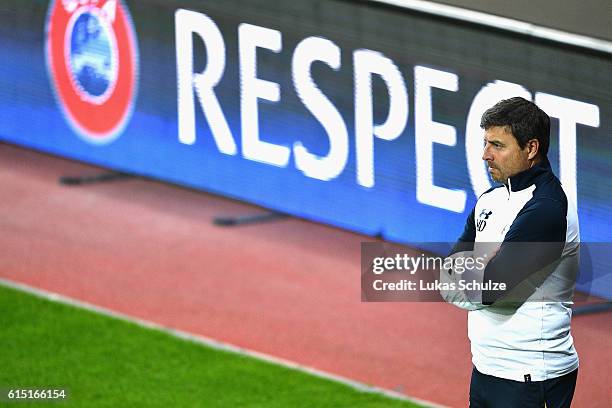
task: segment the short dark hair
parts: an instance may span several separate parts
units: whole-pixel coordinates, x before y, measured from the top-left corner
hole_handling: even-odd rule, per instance
[[[539,142],[539,150],[538,154],[542,157],[546,157],[548,152],[550,136],[550,119],[548,115],[534,103],[521,97],[514,97],[507,99],[501,100],[492,107],[485,111],[481,119],[480,127],[486,130],[491,127],[498,126],[506,127],[510,131],[517,141],[520,147],[524,148],[528,141],[536,138]]]

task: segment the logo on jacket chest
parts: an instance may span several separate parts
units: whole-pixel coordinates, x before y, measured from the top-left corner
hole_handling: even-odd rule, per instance
[[[487,221],[492,214],[493,212],[489,210],[485,209],[483,209],[478,217],[476,221],[476,225],[477,229],[480,233],[482,231],[486,228],[487,222]]]

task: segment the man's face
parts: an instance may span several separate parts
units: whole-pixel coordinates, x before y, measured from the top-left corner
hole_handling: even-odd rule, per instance
[[[484,150],[482,158],[486,161],[490,175],[496,182],[507,183],[507,179],[531,167],[528,159],[529,151],[528,145],[523,149],[520,148],[516,139],[505,126],[495,126],[485,130],[484,141]]]

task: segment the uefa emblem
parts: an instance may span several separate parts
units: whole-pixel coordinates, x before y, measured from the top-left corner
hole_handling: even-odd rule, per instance
[[[119,0],[53,0],[48,13],[46,31],[46,49],[47,65],[53,88],[66,119],[79,136],[90,142],[97,144],[107,143],[118,137],[130,118],[136,93],[138,61],[137,46],[133,27],[127,7]]]

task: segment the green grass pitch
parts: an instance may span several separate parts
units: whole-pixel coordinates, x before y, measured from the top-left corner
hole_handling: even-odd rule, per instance
[[[346,385],[231,352],[221,351],[121,320],[48,300],[12,289],[0,286],[0,389],[21,388],[66,388],[70,396],[63,402],[14,402],[0,401],[0,406],[29,407],[55,406],[68,407],[342,407],[418,407],[413,404],[374,393],[356,390]]]

